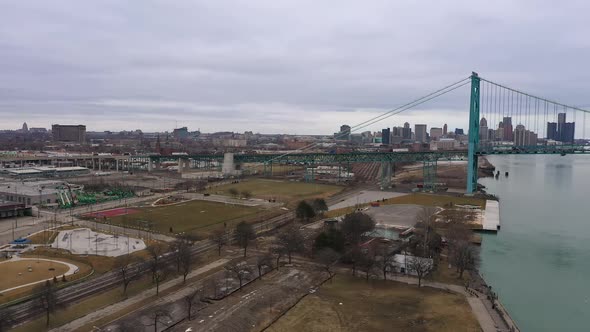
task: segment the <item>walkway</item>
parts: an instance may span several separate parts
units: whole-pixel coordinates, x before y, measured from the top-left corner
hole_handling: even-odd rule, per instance
[[[76,273],[80,270],[77,266],[63,261],[46,259],[36,258],[23,258],[16,256],[12,258],[12,259],[0,262],[0,266],[2,264],[19,261],[43,261],[52,262],[65,265],[69,268],[65,275],[68,276]],[[21,288],[30,286],[44,282],[47,280],[53,280],[53,278],[45,279],[30,283],[10,288],[2,290],[0,290],[0,293],[10,292],[10,291]]]

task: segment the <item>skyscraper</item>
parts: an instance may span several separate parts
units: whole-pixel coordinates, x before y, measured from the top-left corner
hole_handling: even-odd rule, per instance
[[[430,138],[433,140],[438,140],[443,134],[443,130],[442,128],[432,127],[430,130]]]
[[[425,124],[416,124],[415,127],[415,134],[416,138],[415,140],[423,143],[427,142],[427,125]]]
[[[546,138],[550,140],[559,140],[557,128],[557,123],[555,122],[548,122],[547,125],[547,129]]]
[[[403,139],[411,139],[412,137],[412,131],[408,122],[404,123],[404,128],[403,126],[402,133]]]
[[[382,144],[384,145],[388,145],[390,144],[391,132],[389,128],[384,128],[386,129],[382,129]]]
[[[480,121],[479,135],[480,137],[478,138],[482,141],[486,141],[490,138],[488,137],[489,135],[488,130],[487,121],[485,117],[482,117]]]
[[[562,142],[567,143],[574,143],[575,131],[575,122],[566,122],[563,127],[564,129],[563,128]]]
[[[443,135],[446,136],[448,132],[448,128],[446,122],[443,127]]]
[[[559,113],[558,116],[557,128],[558,136],[559,139],[557,140],[563,141],[564,139],[564,135],[566,119],[566,113]]]
[[[514,137],[512,121],[512,117],[504,117],[502,123],[503,121],[503,140],[506,141],[513,141]]]

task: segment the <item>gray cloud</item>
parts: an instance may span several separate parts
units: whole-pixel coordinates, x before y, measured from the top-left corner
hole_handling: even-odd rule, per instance
[[[492,80],[575,105],[589,105],[590,101],[586,95],[588,76],[584,64],[590,54],[584,15],[590,8],[584,1],[561,2],[558,7],[551,1],[498,1],[474,5],[469,1],[436,2],[428,3],[377,1],[368,3],[355,1],[144,1],[140,3],[113,1],[19,1],[0,2],[0,104],[1,128],[18,128],[24,120],[31,126],[48,126],[52,123],[87,123],[89,130],[124,129],[171,130],[177,121],[191,129],[302,133],[332,133],[343,123],[355,124],[468,75],[473,70]],[[468,89],[464,88],[438,100],[422,105],[419,110],[391,118],[369,129],[375,130],[409,121],[439,126],[448,121],[450,128],[467,126]]]

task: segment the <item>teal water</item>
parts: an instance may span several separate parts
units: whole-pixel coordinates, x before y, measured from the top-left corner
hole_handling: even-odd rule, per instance
[[[487,187],[487,191],[500,196],[501,231],[496,235],[484,235],[481,272],[486,280],[497,292],[501,301],[523,331],[590,331],[590,156],[494,156],[487,158],[502,173],[498,181],[489,177],[479,181]],[[504,171],[509,171],[509,178],[504,177]]]

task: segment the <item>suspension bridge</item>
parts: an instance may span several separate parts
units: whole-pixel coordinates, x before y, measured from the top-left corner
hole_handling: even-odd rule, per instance
[[[586,143],[586,118],[587,110],[529,94],[483,78],[476,73],[472,75],[408,103],[351,127],[351,132],[357,131],[401,113],[417,107],[465,86],[470,86],[468,141],[467,150],[396,152],[366,152],[334,153],[314,152],[317,144],[312,144],[292,152],[280,154],[208,154],[169,156],[157,155],[49,157],[45,158],[55,164],[59,163],[58,159],[67,159],[78,165],[101,169],[131,170],[142,169],[151,171],[159,168],[163,162],[171,161],[178,162],[179,171],[190,169],[215,169],[232,172],[246,164],[263,164],[265,171],[272,171],[273,165],[306,165],[306,181],[314,181],[314,166],[327,164],[349,169],[351,163],[361,163],[374,162],[381,163],[381,176],[382,186],[387,186],[391,178],[392,167],[397,163],[423,163],[424,187],[428,189],[435,189],[437,164],[441,161],[467,160],[467,178],[466,193],[471,194],[477,190],[478,170],[478,160],[481,156],[515,154],[556,154],[560,155],[590,153],[590,148]],[[33,162],[43,159],[29,156],[0,160],[1,164],[8,161]]]

